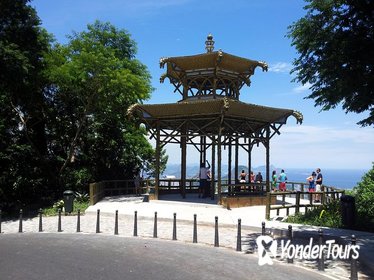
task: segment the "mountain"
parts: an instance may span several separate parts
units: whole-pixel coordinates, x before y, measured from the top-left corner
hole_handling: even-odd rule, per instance
[[[181,167],[180,164],[168,164],[162,176],[162,177],[171,176],[175,176],[176,178],[180,178],[181,171]],[[187,165],[186,170],[187,179],[188,178],[198,178],[199,172],[199,165]],[[252,170],[254,173],[261,172],[264,174],[266,171],[266,166],[259,166],[257,167],[253,167]],[[224,179],[228,177],[228,165],[222,165],[222,178]],[[248,167],[243,165],[238,165],[239,173],[244,169],[247,174],[248,172]],[[232,168],[231,174],[232,180],[234,177],[235,168]],[[270,165],[270,173],[271,171],[277,169],[274,165]]]

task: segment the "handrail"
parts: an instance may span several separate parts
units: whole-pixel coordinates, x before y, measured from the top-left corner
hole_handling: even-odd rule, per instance
[[[324,186],[326,189],[326,191],[314,192],[300,191],[268,192],[267,197],[266,211],[265,218],[270,219],[270,210],[276,210],[278,216],[281,209],[286,209],[286,214],[288,217],[290,208],[295,208],[295,213],[300,213],[300,208],[305,207],[305,212],[307,212],[309,208],[320,207],[327,204],[339,199],[345,192],[345,190],[341,190],[331,187]],[[271,203],[273,197],[277,198],[277,197],[281,196],[281,203],[273,205]],[[291,202],[286,203],[286,197],[295,197],[295,204],[289,203]],[[321,196],[320,202],[316,203],[313,198],[319,195]]]

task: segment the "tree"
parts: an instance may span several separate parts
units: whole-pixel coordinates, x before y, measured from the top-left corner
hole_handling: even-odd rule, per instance
[[[361,224],[373,228],[374,222],[374,162],[372,168],[372,169],[367,172],[362,178],[361,182],[359,182],[357,186],[353,189],[353,193],[355,197],[356,201],[356,206],[358,215],[360,219]]]
[[[125,117],[129,106],[135,103],[140,103],[149,97],[152,90],[150,79],[150,75],[145,66],[135,59],[136,45],[127,31],[117,29],[109,23],[96,22],[88,25],[88,30],[68,36],[69,42],[65,45],[56,44],[46,60],[49,66],[45,74],[51,82],[45,93],[49,109],[50,121],[47,126],[51,144],[50,149],[59,165],[57,172],[61,186],[76,188],[76,181],[81,180],[86,186],[88,181],[123,179],[132,179],[136,168],[141,166],[142,161],[150,158],[154,155],[154,151],[145,137],[145,130],[138,130],[133,123]]]
[[[20,207],[22,203],[30,203],[36,200],[48,184],[49,177],[46,173],[47,159],[47,144],[45,134],[44,109],[43,95],[41,89],[45,85],[45,80],[41,74],[45,66],[43,59],[44,53],[48,51],[50,37],[40,26],[40,22],[34,9],[28,5],[28,0],[1,0],[0,5],[0,131],[0,208]]]
[[[295,46],[300,56],[294,61],[294,67],[291,72],[296,73],[295,81],[305,84],[310,84],[312,93],[305,98],[315,99],[315,106],[322,106],[322,110],[330,110],[341,104],[346,113],[351,112],[358,113],[369,112],[369,116],[357,123],[362,126],[369,126],[374,125],[374,1],[370,0],[307,0],[308,4],[304,7],[308,13],[289,27],[288,37],[292,39],[292,45]]]

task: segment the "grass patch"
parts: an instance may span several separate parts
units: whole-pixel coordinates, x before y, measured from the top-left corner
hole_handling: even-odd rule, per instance
[[[78,201],[74,200],[73,205],[73,213],[72,211],[71,215],[77,215],[77,212],[79,208],[81,214],[82,215],[89,206],[89,202],[87,201]],[[54,216],[58,215],[58,209],[61,209],[62,213],[64,213],[63,210],[63,202],[62,204],[57,202],[53,206],[43,209],[43,214],[46,216]]]
[[[339,201],[335,201],[323,206],[319,207],[307,212],[306,214],[300,213],[293,216],[289,216],[285,222],[294,223],[307,225],[320,226],[337,228],[341,228],[343,227],[341,219],[340,206]]]

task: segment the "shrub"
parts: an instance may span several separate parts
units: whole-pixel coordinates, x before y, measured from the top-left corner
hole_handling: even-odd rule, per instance
[[[354,189],[352,194],[355,198],[356,207],[357,211],[357,218],[358,216],[357,222],[359,228],[374,228],[374,162],[372,169],[367,172],[362,178],[362,179]]]

